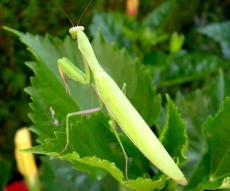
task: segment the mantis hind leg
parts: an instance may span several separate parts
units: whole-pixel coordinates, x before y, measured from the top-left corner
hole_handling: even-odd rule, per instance
[[[125,174],[127,181],[129,181],[128,174],[128,156],[123,145],[121,140],[116,129],[117,128],[117,124],[113,117],[111,116],[110,115],[111,120],[110,118],[109,124],[112,130],[115,135],[116,139],[117,139],[120,146],[124,155],[125,159]],[[121,90],[122,90],[123,93],[126,94],[126,88],[127,84],[125,83],[124,83]]]
[[[77,112],[68,113],[66,117],[66,144],[64,148],[59,154],[58,156],[62,155],[67,149],[69,145],[70,142],[69,137],[69,118],[73,117],[74,116],[83,115],[87,115],[101,111],[102,107],[97,107],[99,108],[88,109],[90,110],[85,110]]]
[[[116,124],[117,124],[115,120],[111,118],[109,121],[109,124],[112,130],[112,131],[114,134],[121,148],[125,158],[125,176],[127,180],[128,181],[129,181],[128,174],[128,156],[123,145],[121,140],[116,129]]]

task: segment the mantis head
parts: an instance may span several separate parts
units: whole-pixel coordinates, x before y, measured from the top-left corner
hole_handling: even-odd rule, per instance
[[[69,32],[72,38],[75,40],[77,39],[77,35],[78,31],[84,31],[84,27],[82,26],[73,26],[75,27],[71,27],[69,30]]]

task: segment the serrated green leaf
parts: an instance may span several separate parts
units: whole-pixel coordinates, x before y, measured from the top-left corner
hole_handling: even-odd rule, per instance
[[[172,60],[167,67],[158,74],[158,79],[154,79],[157,86],[169,86],[199,79],[206,77],[217,71],[221,68],[225,66],[225,61],[218,57],[217,56],[199,53],[188,53],[186,54],[177,56],[172,59]]]
[[[201,128],[202,125],[209,115],[214,115],[220,109],[222,101],[227,97],[225,96],[230,96],[229,81],[229,77],[224,75],[220,70],[218,75],[210,81],[208,86],[184,96],[178,93],[176,100],[176,104],[183,115],[183,119],[187,122],[188,127],[187,128],[189,139],[189,145],[188,156],[189,160],[183,167],[183,171],[188,177],[192,176],[198,165],[205,151],[205,144],[204,139]]]
[[[230,80],[229,76],[224,75],[222,70],[220,70],[218,76],[216,76],[216,77],[210,85],[207,90],[207,94],[210,95],[210,96],[215,113],[216,112],[220,109],[221,105],[221,104],[226,97],[229,96],[230,96],[230,90],[229,83],[230,85]]]
[[[83,86],[78,83],[71,81],[68,82],[71,92],[71,97],[66,93],[57,68],[57,60],[64,56],[68,58],[80,68],[83,68],[82,63],[81,56],[74,42],[68,36],[63,42],[57,38],[54,38],[48,35],[45,38],[37,35],[24,34],[11,29],[7,29],[20,37],[20,40],[26,44],[35,57],[37,62],[28,62],[27,65],[35,72],[35,77],[30,78],[32,86],[26,89],[33,101],[30,105],[33,111],[30,117],[34,124],[31,129],[39,135],[39,139],[40,145],[31,149],[33,152],[57,157],[64,147],[66,142],[65,127],[65,120],[67,113],[95,107],[99,104],[91,86]],[[125,170],[125,163],[124,156],[118,143],[114,136],[110,131],[108,127],[108,117],[104,113],[92,115],[90,119],[80,116],[71,118],[70,125],[70,145],[61,158],[70,161],[75,168],[88,173],[95,178],[102,178],[107,171],[117,180],[126,185],[127,183],[124,178]],[[121,88],[124,82],[127,84],[127,96],[141,114],[148,124],[152,125],[159,115],[161,102],[161,97],[157,95],[151,84],[152,84],[150,76],[146,69],[137,61],[133,61],[128,55],[125,50],[119,50],[114,46],[107,44],[99,37],[93,44],[99,61],[108,73],[113,77]],[[126,137],[123,140],[131,159],[128,170],[130,182],[129,187],[133,185],[139,185],[140,190],[150,190],[163,187],[165,180],[161,177],[154,179],[145,178],[148,173],[149,168],[149,164],[143,156]],[[144,93],[145,99],[142,98]]]
[[[154,182],[149,179],[139,178],[134,181],[135,180],[130,180],[129,184],[131,189],[133,189],[139,191],[145,191],[157,189],[162,189],[165,185],[166,176],[162,176],[162,177],[158,179],[157,177]]]
[[[229,97],[224,100],[223,107],[214,117],[209,117],[204,124],[202,128],[206,139],[206,152],[201,161],[196,171],[190,181],[188,187],[187,185],[186,190],[203,190],[207,189],[209,190],[223,188],[230,188],[230,184],[229,180],[230,174],[230,146],[229,148],[230,142],[230,120],[229,122],[230,114],[230,99]]]
[[[167,101],[168,102],[167,119],[163,129],[161,135],[160,139],[162,143],[171,156],[172,157],[176,158],[177,162],[180,164],[184,163],[187,159],[186,154],[188,147],[188,139],[185,122],[182,120],[181,116],[178,112],[177,108],[176,107],[173,103],[169,95],[166,95]]]
[[[183,170],[188,178],[193,174],[196,169],[197,165],[202,157],[204,153],[205,147],[204,138],[202,134],[201,126],[203,122],[207,117],[209,115],[213,112],[212,109],[212,105],[209,98],[203,91],[199,90],[196,91],[186,96],[184,96],[181,94],[177,93],[176,104],[180,112],[183,113],[183,120],[186,121],[187,125],[188,138],[189,140],[188,154],[187,154],[189,159],[187,163],[183,166]]]

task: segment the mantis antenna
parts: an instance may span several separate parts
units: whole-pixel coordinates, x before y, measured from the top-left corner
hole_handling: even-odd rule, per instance
[[[77,23],[77,27],[79,25],[80,21],[85,13],[87,9],[88,9],[92,2],[92,0],[90,0],[90,1],[85,9],[79,19]]]
[[[68,19],[73,27],[74,27],[74,24],[70,18],[67,14],[60,6],[60,5],[53,1],[54,3],[59,9]]]
[[[74,23],[72,21],[65,11],[60,7],[60,5],[53,1],[54,3],[59,9],[68,19],[73,27],[75,27]],[[91,4],[93,0],[90,0],[90,1],[87,6],[84,10],[79,19],[77,23],[77,27],[78,26],[82,18],[86,11],[89,7]]]

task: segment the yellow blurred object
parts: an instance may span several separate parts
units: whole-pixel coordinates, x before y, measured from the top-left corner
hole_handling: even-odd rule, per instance
[[[34,155],[31,153],[26,153],[20,152],[20,150],[32,147],[31,140],[30,132],[29,132],[28,128],[21,128],[16,132],[15,139],[15,155],[17,163],[17,166],[19,171],[30,184],[35,184],[37,173],[37,167],[35,161]]]
[[[127,0],[126,3],[126,9],[127,15],[132,17],[137,15],[137,14],[139,7],[139,0]]]

